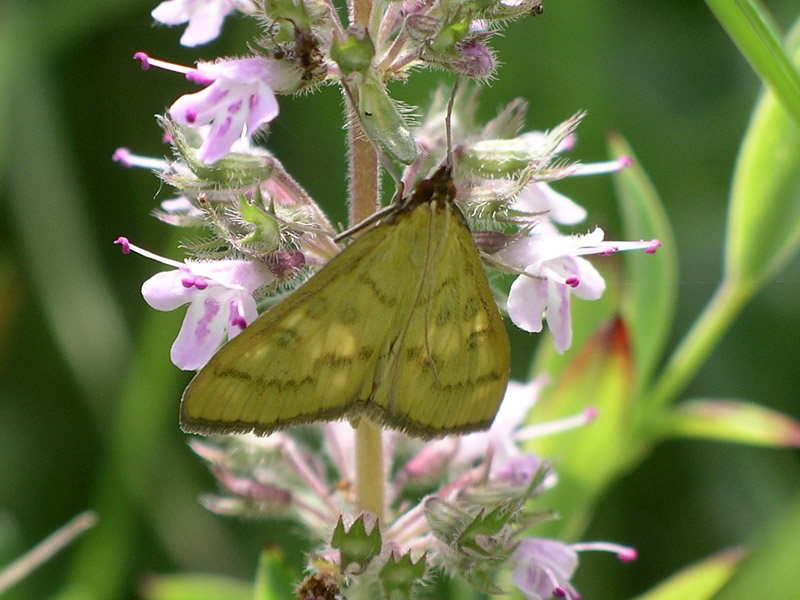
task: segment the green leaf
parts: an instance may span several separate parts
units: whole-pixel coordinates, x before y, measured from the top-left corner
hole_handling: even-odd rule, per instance
[[[370,532],[366,532],[365,518],[362,513],[346,532],[341,515],[334,530],[330,546],[341,551],[341,567],[343,571],[350,565],[354,563],[358,566],[358,572],[362,572],[373,558],[381,552],[382,540],[380,530],[377,524],[373,525]]]
[[[800,569],[797,564],[800,553],[800,496],[797,496],[791,505],[770,524],[766,533],[757,543],[734,575],[712,600],[737,600],[753,598],[762,598],[772,600],[796,600],[800,587]]]
[[[612,156],[630,156],[634,161],[633,165],[615,174],[613,178],[617,195],[626,239],[658,239],[663,243],[654,255],[638,252],[623,252],[624,279],[626,283],[622,297],[622,314],[630,333],[637,389],[642,389],[647,383],[664,351],[671,330],[677,297],[678,270],[676,245],[667,214],[654,187],[624,138],[617,134],[612,134],[609,139],[609,149]]]
[[[682,403],[675,408],[665,422],[667,435],[712,439],[746,444],[776,447],[800,447],[800,422],[792,418],[759,405],[747,402],[727,400],[696,400]]]
[[[414,585],[422,580],[425,574],[426,566],[426,558],[424,554],[416,562],[412,561],[410,553],[400,557],[390,556],[380,573],[380,579],[387,597],[393,600],[410,600],[417,597],[411,593]]]
[[[252,584],[220,576],[187,573],[175,575],[150,577],[145,583],[142,596],[147,600],[253,600],[253,588]]]
[[[360,120],[367,133],[389,157],[403,164],[412,164],[417,156],[416,144],[413,136],[397,105],[389,96],[383,84],[376,80],[368,79],[362,83],[359,89],[359,104]]]
[[[731,577],[744,555],[743,551],[739,549],[734,549],[716,555],[683,569],[640,597],[635,600],[708,600]]]
[[[729,278],[742,283],[755,286],[786,263],[800,245],[800,127],[785,110],[774,93],[768,90],[762,96],[756,107],[739,155],[734,176],[728,227],[726,261],[726,273]],[[800,21],[790,35],[792,56],[794,64],[800,64]]]
[[[597,409],[598,417],[588,425],[564,434],[549,436],[528,442],[525,448],[543,456],[557,457],[558,486],[547,492],[548,504],[572,519],[546,523],[537,528],[536,536],[573,538],[581,533],[590,516],[593,501],[620,469],[636,458],[631,447],[631,422],[635,406],[632,402],[633,370],[629,339],[626,327],[620,319],[614,319],[606,324],[575,354],[553,388],[545,391],[528,416],[528,422],[545,422],[578,414],[592,406]]]
[[[471,516],[466,512],[437,496],[431,496],[423,502],[424,513],[432,534],[448,546],[454,545],[457,541],[460,534],[471,520]]]
[[[254,600],[281,600],[293,597],[294,589],[289,572],[289,568],[286,564],[283,556],[277,548],[267,548],[260,555],[258,570],[256,576]]]
[[[796,123],[800,125],[800,76],[782,47],[771,16],[757,0],[705,0],[709,7],[742,53],[760,77],[774,92],[785,108],[793,117]]]

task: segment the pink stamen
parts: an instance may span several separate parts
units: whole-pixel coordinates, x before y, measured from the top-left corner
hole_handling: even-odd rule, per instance
[[[197,119],[197,113],[196,109],[192,108],[188,108],[186,111],[185,117],[187,122],[190,123],[194,123]]]
[[[148,70],[150,67],[150,58],[145,52],[139,51],[134,54],[133,59],[141,61],[141,66],[142,70]]]
[[[181,282],[184,288],[190,288],[194,286],[195,282],[195,278],[193,277],[185,277],[181,279]]]
[[[638,559],[638,555],[637,551],[633,548],[628,548],[623,551],[617,554],[617,557],[620,561],[625,563],[634,561]]]
[[[141,61],[143,70],[147,70],[152,66],[166,70],[185,74],[189,71],[194,69],[185,66],[156,59],[143,52],[139,51],[134,54],[134,59]]]
[[[122,246],[123,253],[128,253],[132,251],[136,253],[161,263],[169,265],[185,271],[189,272],[185,264],[162,257],[137,246],[129,242],[128,238],[124,237],[119,237],[114,243]]]
[[[572,549],[579,552],[588,551],[601,551],[614,553],[620,561],[628,563],[635,560],[639,557],[635,548],[609,542],[581,542],[579,543],[571,544]]]
[[[579,427],[585,426],[597,417],[597,409],[593,407],[588,407],[580,413],[560,419],[527,426],[516,431],[513,435],[514,440],[519,441],[533,439],[573,429]],[[614,550],[621,550],[622,546],[616,546]]]
[[[570,276],[565,280],[565,284],[569,286],[574,288],[578,287],[578,286],[580,282],[577,276]]]
[[[193,282],[194,286],[195,287],[199,290],[203,290],[207,288],[208,287],[208,283],[204,278],[200,277],[195,277]]]
[[[632,165],[634,160],[629,156],[625,155],[613,160],[602,162],[582,164],[575,165],[571,167],[571,174],[577,176],[594,175],[612,173],[618,172]]]
[[[202,86],[207,86],[213,83],[216,80],[206,76],[196,69],[194,69],[187,72],[185,76],[188,81],[195,84]]]
[[[124,147],[120,147],[115,150],[112,156],[112,161],[120,163],[123,167],[129,168],[132,166],[131,157],[131,153],[129,149]]]
[[[658,247],[660,247],[662,242],[658,239],[654,239],[650,241],[650,246],[648,246],[645,250],[646,253],[650,254],[654,254],[656,251]]]
[[[552,596],[555,597],[559,598],[563,598],[567,596],[567,592],[564,588],[560,586],[556,586],[553,590],[552,592]]]
[[[119,236],[114,242],[114,244],[121,245],[121,247],[123,254],[130,254],[130,245],[129,240],[125,237]]]
[[[137,155],[132,153],[128,148],[122,147],[116,149],[112,156],[112,160],[119,163],[123,166],[127,168],[135,167],[146,168],[154,170],[162,171],[168,168],[168,164],[165,160]]]

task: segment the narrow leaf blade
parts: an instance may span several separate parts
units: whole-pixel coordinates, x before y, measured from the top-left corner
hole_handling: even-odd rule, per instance
[[[614,181],[619,203],[626,239],[659,239],[663,243],[654,255],[638,252],[624,252],[624,281],[622,301],[622,314],[631,334],[637,389],[641,389],[647,382],[663,353],[671,331],[677,296],[678,267],[675,240],[667,214],[655,189],[644,170],[634,156],[631,148],[618,133],[609,137],[609,149],[613,156],[627,155],[634,159],[633,165],[614,175]]]

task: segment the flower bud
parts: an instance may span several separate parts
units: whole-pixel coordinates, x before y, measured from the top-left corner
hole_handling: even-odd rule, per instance
[[[255,152],[248,154],[231,152],[209,165],[197,158],[197,149],[189,143],[187,136],[195,134],[190,130],[185,130],[169,119],[163,119],[162,123],[173,144],[191,173],[191,176],[184,173],[178,176],[164,175],[169,182],[179,188],[188,188],[196,190],[228,188],[238,188],[254,185],[269,178],[272,174],[274,158]]]
[[[365,31],[350,29],[346,34],[345,39],[341,41],[337,38],[333,40],[330,51],[331,58],[337,63],[343,75],[359,73],[365,76],[375,54],[375,49],[371,39]]]
[[[364,82],[359,88],[359,110],[361,117],[361,121],[367,133],[379,146],[390,157],[404,164],[412,164],[416,158],[417,152],[415,141],[408,126],[400,113],[396,104],[389,96],[384,86],[376,80],[371,79]]]
[[[457,148],[455,152],[455,156],[459,167],[467,170],[472,174],[491,179],[514,176],[524,169],[534,157],[528,144],[518,138],[506,140],[483,140]]]
[[[450,64],[451,68],[456,72],[467,77],[478,79],[483,79],[488,77],[494,72],[496,65],[495,57],[492,51],[486,46],[475,40],[469,40],[455,45],[456,56]]]

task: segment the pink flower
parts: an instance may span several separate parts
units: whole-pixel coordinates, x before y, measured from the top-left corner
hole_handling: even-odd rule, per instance
[[[634,548],[608,542],[594,542],[567,544],[555,540],[540,538],[526,538],[519,543],[510,559],[515,565],[511,578],[512,583],[522,591],[529,600],[545,600],[555,597],[570,600],[580,600],[581,596],[569,582],[578,566],[578,552],[589,551],[603,551],[615,554],[620,561],[625,562],[636,560],[637,554]]]
[[[569,582],[578,566],[577,552],[568,545],[554,540],[535,538],[526,538],[519,543],[511,558],[515,565],[511,578],[512,583],[522,591],[529,600],[544,600],[554,597],[560,597],[575,600],[581,598]]]
[[[121,244],[125,253],[131,250],[158,261],[175,266],[175,270],[157,273],[142,284],[142,294],[147,303],[157,310],[170,311],[189,303],[181,329],[171,349],[171,361],[182,370],[194,370],[205,364],[215,352],[227,334],[228,339],[234,337],[258,316],[253,292],[275,279],[269,270],[256,262],[247,260],[191,261],[180,263],[163,258],[130,244],[125,238],[119,238],[116,243]]]
[[[262,126],[277,117],[279,109],[275,93],[289,93],[296,90],[301,80],[301,73],[285,61],[259,56],[237,59],[220,60],[213,63],[198,63],[196,69],[151,58],[145,52],[137,52],[133,57],[141,61],[143,70],[153,66],[184,74],[189,81],[206,86],[202,91],[181,96],[169,107],[169,115],[180,125],[197,129],[210,125],[197,154],[199,159],[207,164],[213,163],[227,154],[243,133],[249,138]]]
[[[543,235],[534,235],[518,239],[501,251],[501,259],[524,270],[524,274],[519,276],[510,287],[507,307],[509,316],[516,325],[527,332],[540,332],[542,328],[542,319],[545,315],[557,352],[562,353],[571,346],[572,334],[570,308],[570,298],[572,294],[586,300],[597,300],[605,290],[605,283],[602,277],[588,261],[578,256],[584,245],[602,242],[603,230],[597,229],[587,236],[563,236],[554,232]]]
[[[293,80],[299,81],[299,74],[284,62],[262,57],[246,58],[220,61],[215,63],[202,63],[194,70],[187,73],[187,77],[199,83],[209,84],[206,88],[196,93],[183,95],[169,107],[169,115],[180,125],[197,128],[211,123],[211,128],[198,152],[198,158],[209,165],[226,154],[243,132],[249,137],[262,126],[277,117],[279,109],[274,90],[291,89]]]
[[[543,213],[546,217],[559,224],[571,225],[583,221],[587,215],[587,211],[568,197],[553,190],[548,184],[541,182],[532,182],[524,187],[520,193],[514,200],[512,207],[517,210],[534,214]]]
[[[519,238],[497,253],[497,257],[505,263],[523,271],[510,288],[507,306],[509,317],[521,329],[531,332],[541,332],[543,316],[553,336],[556,352],[562,353],[571,346],[572,337],[570,299],[574,295],[585,300],[597,300],[605,291],[605,283],[599,272],[582,256],[591,254],[608,255],[620,250],[641,249],[651,254],[661,244],[658,240],[631,242],[605,242],[603,230],[597,228],[591,233],[581,236],[565,236],[558,233],[549,223],[543,222],[533,230],[532,235]]]
[[[164,0],[150,14],[155,20],[167,25],[177,25],[189,22],[180,40],[181,45],[191,47],[209,42],[218,37],[224,19],[233,9],[229,0]]]

